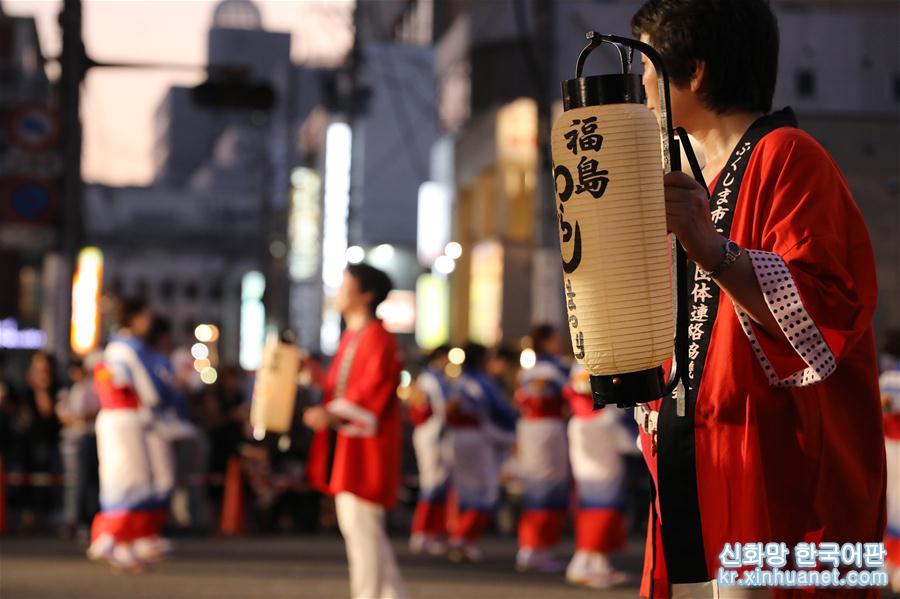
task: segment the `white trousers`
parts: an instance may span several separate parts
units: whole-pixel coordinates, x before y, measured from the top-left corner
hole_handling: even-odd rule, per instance
[[[566,506],[568,492],[566,488],[569,477],[569,461],[566,425],[564,420],[557,418],[547,418],[531,419],[521,418],[517,424],[518,451],[517,458],[519,471],[524,487],[524,498],[531,507],[557,508]],[[555,505],[556,501],[561,501],[561,505]]]
[[[429,493],[445,484],[449,477],[450,449],[446,441],[447,437],[441,438],[442,423],[437,418],[433,417],[413,430],[412,440],[418,467],[420,492]]]
[[[175,485],[175,478],[174,457],[172,451],[172,444],[166,436],[158,430],[155,426],[151,425],[145,432],[145,444],[152,474],[153,488],[156,499],[167,504]]]
[[[458,496],[461,509],[480,509],[488,511],[495,509],[500,495],[500,468],[496,450],[487,433],[480,428],[458,428],[451,433],[452,447],[451,482]]]
[[[705,583],[672,584],[672,599],[763,599],[771,597],[771,589],[759,588],[720,587],[716,581],[710,581]]]
[[[98,449],[100,490],[100,506],[106,511],[131,510],[154,499],[153,471],[146,443],[146,422],[138,410],[126,409],[104,409],[98,414],[95,425]]]
[[[628,435],[611,415],[614,411],[604,409],[601,413],[590,418],[571,418],[568,425],[569,458],[580,502],[584,505],[603,506],[611,506],[621,499],[621,491],[625,474],[625,462],[622,456],[623,448],[619,439],[623,435]],[[630,445],[634,445],[634,440],[629,438]]]
[[[338,524],[345,541],[350,575],[351,595],[353,599],[406,599],[407,596],[385,528],[385,509],[381,506],[349,493],[344,492],[336,494],[335,505]]]

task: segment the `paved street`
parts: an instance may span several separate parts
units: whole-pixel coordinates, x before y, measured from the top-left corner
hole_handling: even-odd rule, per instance
[[[3,538],[0,542],[0,596],[4,599],[47,598],[148,598],[251,597],[342,598],[348,595],[347,576],[342,543],[338,536],[324,534],[316,537],[274,537],[243,539],[187,539],[178,541],[176,558],[140,575],[117,573],[88,561],[77,544],[48,539]],[[511,538],[494,538],[485,543],[485,561],[477,565],[455,565],[444,559],[412,556],[398,539],[396,546],[400,563],[412,598],[457,598],[574,599],[591,597],[630,598],[637,596],[637,583],[614,591],[602,592],[568,586],[561,575],[518,574],[511,568],[516,545]],[[640,543],[635,543],[616,563],[636,575],[640,567]]]

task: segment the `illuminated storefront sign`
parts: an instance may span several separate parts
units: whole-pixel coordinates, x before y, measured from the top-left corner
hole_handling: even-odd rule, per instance
[[[347,222],[349,202],[352,133],[349,125],[345,123],[334,123],[329,126],[326,137],[323,239],[323,281],[327,290],[336,291],[340,285],[345,264],[345,255],[347,248]]]
[[[292,282],[301,282],[315,278],[318,272],[322,245],[321,232],[321,184],[319,175],[312,169],[302,167],[293,170],[291,177],[292,190],[291,195],[291,205],[288,226],[289,250],[289,272]]]
[[[266,285],[265,276],[257,271],[250,271],[243,276],[241,286],[241,309],[239,351],[239,362],[241,367],[246,370],[258,370],[262,357],[262,351],[265,334],[265,310],[262,300]]]
[[[20,329],[17,321],[12,318],[0,320],[0,348],[5,349],[13,349],[34,350],[41,349],[45,346],[47,338],[45,333],[39,329]]]
[[[349,205],[352,132],[350,126],[345,123],[333,123],[327,128],[326,139],[322,265],[322,278],[324,285],[324,303],[320,342],[322,351],[327,354],[332,354],[337,351],[340,335],[340,315],[333,306],[334,296],[341,284],[345,267],[348,238],[348,226],[347,221]]]
[[[537,158],[537,126],[538,114],[536,102],[529,98],[520,98],[503,106],[498,113],[496,121],[496,133],[498,158],[502,162],[509,164],[516,164],[527,166],[536,164]]]
[[[419,262],[424,266],[429,267],[438,258],[444,254],[445,247],[450,241],[452,219],[451,210],[451,192],[447,186],[432,181],[428,181],[421,184],[418,194],[417,229],[417,254]]]
[[[471,257],[471,272],[469,306],[469,338],[486,346],[492,346],[500,341],[502,335],[501,324],[502,312],[504,249],[499,241],[484,241],[473,246]]]
[[[450,334],[449,323],[449,295],[450,291],[447,279],[443,277],[427,274],[419,277],[416,287],[416,303],[417,313],[415,331],[417,344],[424,349],[432,349],[447,342]]]
[[[77,355],[84,356],[96,348],[100,340],[100,305],[103,271],[103,254],[97,247],[86,247],[79,252],[72,287],[72,308],[70,342],[73,352]]]

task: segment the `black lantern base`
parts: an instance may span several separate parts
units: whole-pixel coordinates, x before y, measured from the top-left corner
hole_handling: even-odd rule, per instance
[[[620,408],[626,408],[656,400],[662,397],[665,387],[664,372],[661,366],[651,369],[621,374],[590,377],[594,409],[599,409],[613,404]]]

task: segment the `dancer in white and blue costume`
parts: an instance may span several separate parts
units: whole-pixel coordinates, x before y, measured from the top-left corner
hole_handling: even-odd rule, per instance
[[[482,556],[476,544],[490,524],[500,496],[500,469],[497,446],[511,445],[515,440],[516,413],[497,384],[484,370],[487,354],[487,349],[477,343],[466,344],[463,372],[452,384],[447,409],[447,423],[451,434],[452,456],[451,483],[458,497],[459,513],[450,535],[450,557],[455,561],[478,561]]]
[[[413,387],[413,397],[410,402],[410,415],[414,428],[412,440],[418,466],[419,480],[419,496],[412,524],[410,547],[414,553],[443,554],[446,550],[444,539],[447,529],[446,503],[449,485],[451,448],[446,430],[446,404],[449,393],[449,385],[444,370],[448,362],[449,347],[442,346],[432,351],[428,360],[428,365],[417,378]]]

